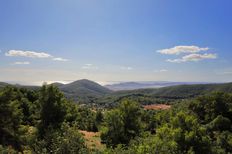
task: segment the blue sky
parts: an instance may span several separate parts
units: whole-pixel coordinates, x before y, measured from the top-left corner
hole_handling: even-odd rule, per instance
[[[196,81],[219,82],[229,82],[232,78],[232,48],[231,44],[232,36],[232,0],[161,0],[38,0],[8,0],[6,1],[0,1],[0,72],[0,81],[16,82],[26,84],[38,84],[44,81],[61,81],[66,82],[85,78],[103,83],[115,81]]]

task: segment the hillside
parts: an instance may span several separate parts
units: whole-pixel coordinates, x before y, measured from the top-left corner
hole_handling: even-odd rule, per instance
[[[212,92],[216,91],[221,92],[232,92],[232,83],[225,83],[221,84],[205,84],[187,85],[182,85],[167,87],[161,88],[157,90],[157,89],[152,92],[151,91],[152,96],[170,97],[176,97],[187,98],[196,96]]]
[[[144,105],[148,104],[165,103],[174,103],[179,100],[184,99],[193,98],[197,96],[217,91],[218,92],[225,92],[232,93],[232,83],[225,83],[221,84],[205,84],[185,85],[172,86],[160,88],[152,88],[144,89],[130,90],[117,91],[111,94],[106,96],[99,99],[98,98],[98,103],[102,104],[106,104],[107,103],[111,104],[110,106],[121,101],[122,99],[127,98],[132,99],[139,102]]]
[[[97,98],[101,97],[107,94],[110,94],[112,91],[100,85],[95,82],[85,79],[81,80],[78,80],[68,84],[59,85],[60,90],[63,91],[66,96],[67,97],[79,102],[84,103],[92,102],[93,101]]]

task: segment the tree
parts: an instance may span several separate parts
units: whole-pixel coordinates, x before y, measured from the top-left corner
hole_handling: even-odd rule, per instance
[[[232,151],[232,142],[231,138],[232,134],[232,95],[230,94],[223,93],[219,92],[215,93],[210,94],[212,95],[206,95],[199,98],[194,102],[189,105],[189,109],[200,119],[201,124],[205,125],[205,128],[207,128],[207,133],[210,137],[212,141],[211,145],[212,144],[215,148],[213,150],[214,153],[231,153]]]
[[[0,144],[5,145],[11,145],[15,148],[19,150],[21,145],[20,140],[20,125],[22,122],[23,114],[21,109],[20,108],[20,100],[22,96],[18,89],[13,87],[5,87],[0,93],[0,135]]]
[[[206,153],[204,154],[210,153],[210,142],[209,138],[206,133],[206,129],[199,124],[197,118],[191,115],[186,114],[182,111],[181,111],[174,117],[172,117],[170,123],[168,123],[157,129],[157,133],[156,136],[164,142],[172,142],[176,144],[177,146],[177,150],[181,152],[182,153],[192,153],[190,152],[197,153]]]
[[[202,96],[200,97],[195,101],[191,103],[190,102],[189,108],[192,112],[196,114],[196,116],[200,119],[202,124],[206,124],[210,122],[215,119],[218,115],[222,115],[224,117],[228,117],[231,121],[232,119],[232,96],[228,94],[219,92],[216,92],[209,95]]]
[[[141,154],[145,153],[164,154],[190,154],[199,153],[210,154],[212,153],[209,138],[206,133],[206,129],[199,124],[197,118],[182,111],[181,111],[172,117],[170,117],[170,121],[168,123],[164,123],[156,130],[156,134],[152,135],[148,135],[138,139],[128,147],[128,153]]]
[[[78,128],[76,127],[70,127],[67,123],[63,123],[59,131],[57,130],[52,129],[52,128],[46,131],[44,135],[44,138],[40,140],[36,140],[32,145],[33,152],[36,153],[40,154],[41,153],[46,153],[65,154],[74,154],[81,153],[85,154],[88,153],[88,150],[85,144],[84,138],[82,136],[78,131]]]
[[[126,100],[121,103],[118,108],[111,111],[106,115],[106,126],[103,130],[101,137],[103,141],[107,144],[108,148],[110,146],[116,147],[115,146],[119,144],[124,144],[128,145],[131,139],[140,134],[141,130],[141,109],[139,105],[135,102],[130,101]]]
[[[52,85],[47,86],[45,85],[41,88],[40,93],[39,101],[41,105],[41,109],[40,116],[41,121],[39,125],[39,135],[42,137],[46,130],[51,129],[60,129],[62,123],[64,122],[66,114],[67,108],[67,102],[65,98],[58,88]]]
[[[99,125],[103,122],[103,118],[104,118],[103,114],[101,110],[98,110],[96,114],[96,120],[95,118],[97,125]]]

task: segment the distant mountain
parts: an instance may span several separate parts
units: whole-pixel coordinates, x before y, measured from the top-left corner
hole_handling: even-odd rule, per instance
[[[168,103],[174,103],[179,100],[193,98],[201,95],[208,94],[212,92],[221,92],[232,93],[232,83],[222,83],[220,84],[202,84],[186,85],[168,86],[170,87],[154,88],[141,89],[131,90],[127,90],[115,91],[109,95],[106,96],[99,99],[99,104],[110,104],[112,105],[119,102],[123,99],[125,98],[129,98],[139,102],[139,103],[144,104]]]
[[[142,82],[125,82],[114,84],[104,86],[114,91],[127,90],[129,90],[144,89],[149,88],[158,88],[171,86],[180,85],[184,85],[201,84],[207,84],[204,82],[176,82],[160,81],[146,81]]]
[[[104,104],[114,103],[124,98],[132,98],[138,100],[142,103],[157,103],[157,99],[167,101],[168,99],[170,100],[190,98],[215,91],[232,93],[232,83],[212,84],[198,84],[182,82],[150,82],[142,83],[130,82],[118,84],[117,85],[119,89],[119,86],[130,88],[134,88],[137,90],[127,90],[113,91],[108,89],[109,86],[104,87],[95,82],[88,80],[84,79],[82,80],[78,80],[69,84],[53,83],[55,85],[64,93],[67,98],[72,99],[76,102],[86,104],[92,103],[99,104],[97,103]],[[22,88],[27,88],[33,90],[38,90],[39,86],[32,86],[12,85]],[[0,82],[0,88],[11,84]],[[151,87],[156,86],[156,89]],[[144,88],[148,86],[150,88]]]
[[[69,98],[73,99],[76,101],[84,103],[85,102],[89,102],[93,101],[97,98],[101,97],[107,94],[110,94],[112,91],[107,88],[104,87],[95,82],[85,79],[81,80],[78,80],[68,84],[57,84],[61,91],[63,91],[65,95]]]

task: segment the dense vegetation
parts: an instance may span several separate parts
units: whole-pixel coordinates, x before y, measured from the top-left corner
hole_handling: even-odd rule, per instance
[[[4,87],[0,91],[0,153],[59,153],[65,154],[74,153],[104,153],[109,154],[113,153],[128,154],[145,154],[143,153],[160,154],[202,154],[223,154],[232,153],[232,94],[219,92],[203,95],[193,99],[178,100],[169,110],[144,110],[141,105],[139,100],[131,95],[128,97],[124,96],[123,99],[117,100],[118,105],[112,109],[106,108],[91,108],[84,106],[78,105],[67,99],[59,89],[53,85],[45,85],[38,90],[31,90],[9,86]],[[79,130],[84,130],[94,132],[101,132],[101,138],[102,144],[106,144],[106,148],[100,150],[97,146],[94,148],[89,148],[84,137]]]

